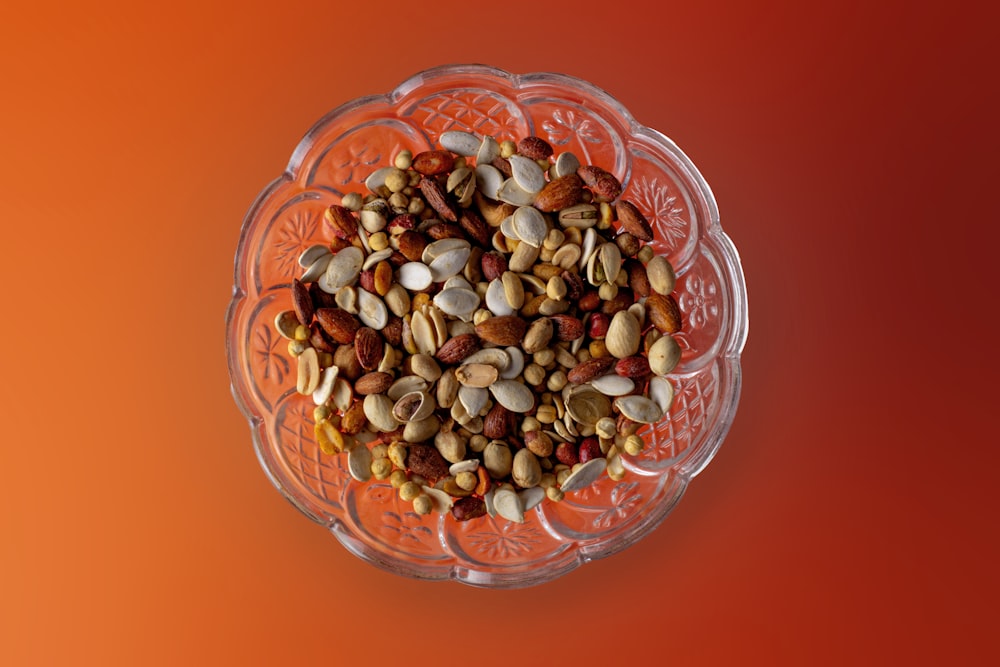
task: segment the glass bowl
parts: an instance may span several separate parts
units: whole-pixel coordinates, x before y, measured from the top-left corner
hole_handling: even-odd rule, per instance
[[[249,421],[255,454],[274,486],[300,511],[329,530],[351,552],[377,566],[401,575],[430,580],[451,579],[478,587],[511,588],[539,584],[565,574],[584,563],[616,553],[650,533],[680,500],[690,480],[708,464],[724,439],[734,417],[740,392],[740,355],[748,330],[745,284],[736,249],[721,228],[716,204],[710,189],[691,161],[664,134],[640,125],[624,107],[605,92],[580,79],[552,72],[516,75],[481,65],[456,65],[427,70],[408,79],[389,94],[356,99],[326,114],[298,144],[284,173],[262,191],[245,216],[235,259],[235,283],[226,321],[227,353],[234,398]],[[558,151],[572,151],[584,162],[601,166],[620,178],[624,196],[646,213],[655,231],[654,249],[668,258],[677,272],[676,292],[685,328],[676,336],[683,350],[682,361],[669,377],[676,391],[669,418],[640,432],[647,445],[638,456],[624,456],[627,475],[619,482],[606,477],[556,503],[545,501],[520,524],[489,517],[459,523],[447,514],[417,515],[387,482],[356,483],[347,472],[346,456],[322,456],[313,437],[313,401],[295,392],[294,362],[272,324],[277,313],[290,307],[290,282],[301,273],[296,258],[310,245],[332,239],[322,213],[349,191],[364,192],[363,181],[374,169],[388,165],[401,148],[419,151],[436,147],[438,136],[446,130],[462,130],[503,140],[538,134]]]

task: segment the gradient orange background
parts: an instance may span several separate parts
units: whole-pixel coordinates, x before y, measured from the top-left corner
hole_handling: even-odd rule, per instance
[[[0,559],[0,665],[355,664],[739,665],[986,664],[998,661],[998,489],[996,267],[997,240],[997,15],[985,3],[755,2],[665,3],[654,11],[623,2],[220,3],[182,1],[152,6],[136,3],[9,3],[0,21],[0,56],[4,307]],[[356,559],[280,497],[258,467],[245,423],[229,395],[222,330],[240,221],[259,190],[280,173],[301,135],[326,111],[354,97],[387,91],[415,71],[446,62],[484,62],[516,72],[561,71],[590,80],[619,98],[641,122],[666,132],[692,157],[715,190],[725,226],[742,253],[752,307],[742,403],[727,443],[667,521],[641,544],[543,587],[505,593],[401,579]]]

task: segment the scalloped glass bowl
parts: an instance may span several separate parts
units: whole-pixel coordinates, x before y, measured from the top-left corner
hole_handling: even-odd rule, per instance
[[[539,73],[518,76],[482,65],[445,66],[415,75],[387,95],[362,98],[339,107],[322,118],[299,143],[284,174],[261,193],[246,215],[236,256],[234,293],[227,315],[227,354],[235,400],[249,421],[256,456],[275,487],[304,514],[324,526],[351,552],[378,566],[401,575],[427,579],[452,579],[475,586],[506,588],[528,586],[551,580],[586,562],[619,552],[651,532],[679,501],[691,479],[706,466],[720,446],[733,419],[740,391],[739,356],[748,332],[745,283],[735,247],[722,230],[713,194],[693,164],[667,137],[637,123],[620,103],[589,83],[561,74]],[[560,151],[572,151],[584,162],[604,167],[621,179],[626,197],[647,214],[655,231],[654,249],[668,258],[677,271],[676,295],[683,315],[682,361],[670,378],[677,394],[668,419],[641,432],[647,444],[640,456],[625,456],[626,478],[616,482],[605,476],[589,488],[568,494],[562,503],[545,502],[521,524],[486,517],[462,523],[438,514],[419,516],[384,482],[357,483],[347,473],[345,456],[322,456],[313,438],[312,401],[295,393],[294,361],[272,326],[275,314],[290,307],[289,282],[301,273],[296,258],[309,245],[333,238],[323,219],[323,211],[350,191],[364,192],[363,180],[373,169],[387,165],[402,147],[416,152],[433,147],[442,131],[463,130],[504,140],[538,134]]]

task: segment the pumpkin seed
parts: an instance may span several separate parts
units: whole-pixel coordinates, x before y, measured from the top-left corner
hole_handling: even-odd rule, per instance
[[[538,209],[528,206],[521,206],[511,215],[513,229],[518,239],[535,247],[540,248],[548,233],[548,227],[545,219]]]
[[[499,348],[484,348],[463,359],[463,363],[470,364],[474,363],[481,364],[488,364],[495,367],[501,372],[507,369],[511,362],[511,355],[506,351]],[[504,378],[508,380],[513,378]]]
[[[493,499],[493,503],[496,513],[507,520],[519,523],[524,523],[524,506],[522,501],[518,495],[512,490],[506,489],[499,489],[494,494]]]
[[[578,158],[572,153],[567,151],[560,154],[551,168],[551,174],[553,178],[559,178],[574,173],[579,169],[581,165]]]
[[[333,295],[342,287],[354,283],[360,273],[364,257],[363,251],[357,247],[351,246],[338,251],[330,260],[325,272],[318,282],[320,289]]]
[[[532,392],[527,386],[513,380],[498,380],[489,387],[490,392],[499,403],[509,410],[516,413],[528,413],[534,406],[534,396]]]
[[[368,446],[361,444],[350,449],[348,456],[348,469],[351,476],[356,480],[360,482],[366,482],[370,480],[372,476],[371,468],[372,460],[372,456]]]
[[[535,199],[536,193],[526,191],[512,178],[507,178],[501,185],[497,192],[497,199],[504,202],[517,206],[526,206],[532,204]]]
[[[377,296],[370,293],[362,288],[357,288],[358,314],[359,319],[367,326],[379,331],[385,328],[388,323],[388,311],[383,301]]]
[[[622,396],[627,394],[634,390],[635,384],[631,379],[614,374],[610,374],[594,379],[590,383],[593,387],[606,396]]]
[[[317,260],[326,255],[332,255],[330,247],[324,244],[317,244],[311,246],[301,253],[298,259],[299,266],[303,268],[307,268],[314,264]]]
[[[523,351],[517,347],[512,346],[504,348],[510,360],[508,366],[500,374],[500,378],[504,380],[512,380],[517,377],[523,372],[525,365],[525,360]]]
[[[481,142],[472,134],[468,132],[451,130],[444,132],[440,135],[438,142],[441,147],[452,152],[465,157],[471,157],[477,154],[480,148]]]
[[[503,282],[499,277],[490,281],[486,291],[485,300],[487,309],[495,316],[502,316],[513,315],[515,311],[507,300]]]
[[[468,289],[453,288],[443,290],[436,295],[433,300],[434,304],[445,314],[455,317],[462,317],[470,315],[480,306],[480,299],[478,294]]]
[[[665,415],[671,408],[675,394],[673,384],[665,378],[657,376],[652,379],[649,384],[648,393],[649,398],[657,404]]]
[[[544,173],[538,163],[531,159],[520,155],[512,155],[509,159],[513,179],[520,188],[529,193],[536,194],[541,191],[546,182]]]
[[[534,486],[529,488],[523,489],[517,492],[525,512],[532,510],[542,502],[546,496],[545,489],[539,486]]]
[[[380,189],[385,186],[386,178],[389,174],[400,170],[392,166],[387,166],[374,170],[365,180],[365,185],[368,190],[375,194],[381,194]]]
[[[476,153],[476,159],[477,165],[488,165],[500,155],[500,148],[499,144],[494,137],[488,135],[483,137],[481,144]]]
[[[427,245],[422,253],[421,258],[422,262],[429,265],[438,257],[447,252],[459,249],[471,249],[470,243],[464,239],[456,238],[445,238],[433,242]]]
[[[433,282],[442,282],[451,277],[459,273],[465,266],[469,258],[471,252],[471,248],[467,246],[466,247],[458,248],[444,252],[433,259],[429,266],[431,273]]]
[[[644,424],[651,424],[661,419],[663,415],[663,411],[657,403],[650,399],[643,396],[633,396],[620,397],[615,400],[615,405],[622,415],[633,421]]]
[[[467,386],[461,386],[458,390],[458,399],[462,404],[468,414],[474,416],[479,414],[485,406],[489,397],[489,393],[486,388]]]
[[[328,252],[321,256],[314,261],[301,276],[300,280],[307,283],[316,281],[323,276],[328,267],[329,262],[334,255]]]
[[[607,396],[592,388],[580,387],[573,392],[565,402],[567,413],[578,423],[593,426],[600,419],[607,416],[611,413],[611,403]]]
[[[564,493],[578,490],[589,486],[598,479],[599,479],[606,469],[607,463],[604,458],[599,457],[590,460],[584,463],[567,477],[559,487]]]
[[[479,162],[475,170],[478,190],[485,196],[491,199],[497,199],[499,190],[503,183],[504,179],[503,173],[488,163]]]

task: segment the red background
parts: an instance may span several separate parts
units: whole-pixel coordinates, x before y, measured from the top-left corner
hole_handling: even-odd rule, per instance
[[[168,5],[39,3],[6,5],[0,23],[1,283],[6,291],[0,407],[5,448],[0,471],[0,665],[347,664],[983,664],[997,661],[998,579],[996,387],[997,107],[996,15],[982,3],[842,2],[664,3],[655,10],[624,2],[222,3],[178,1]],[[326,111],[354,97],[387,91],[415,71],[446,62],[484,62],[516,72],[561,71],[590,80],[621,100],[641,122],[669,134],[701,169],[717,195],[723,222],[743,256],[752,313],[742,402],[729,439],[665,524],[629,550],[536,589],[502,592],[412,581],[382,572],[352,556],[280,497],[257,466],[245,423],[229,394],[222,333],[240,221],[256,193],[281,171],[301,135]]]

